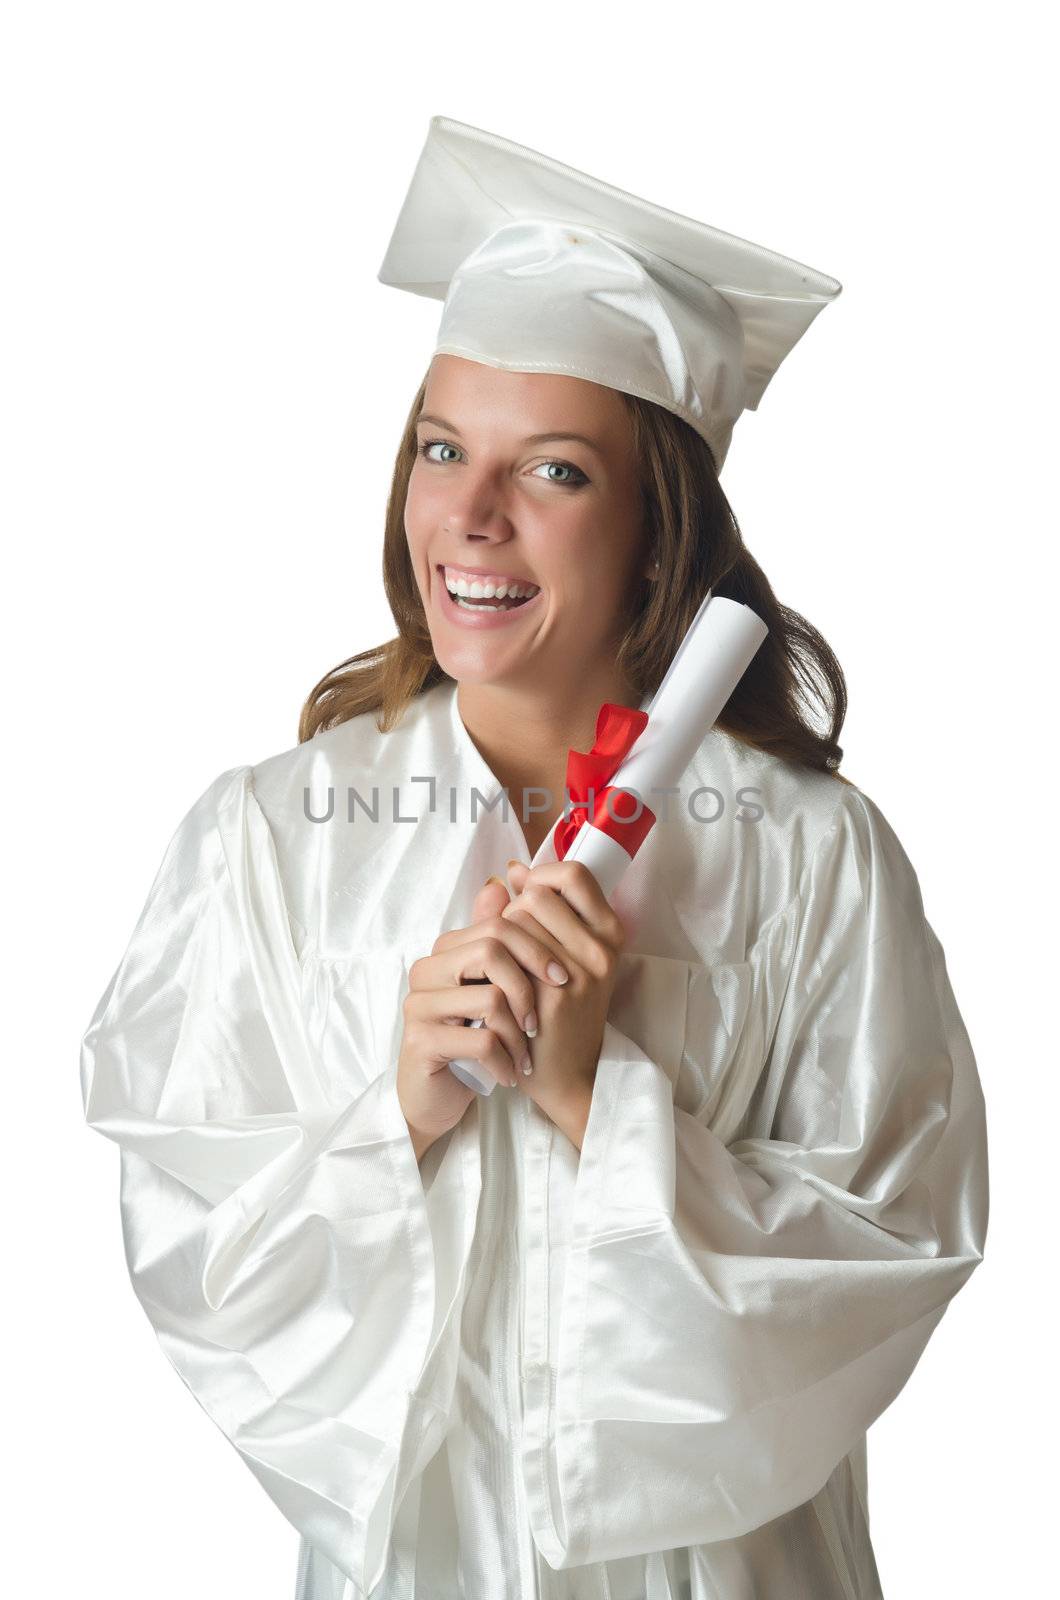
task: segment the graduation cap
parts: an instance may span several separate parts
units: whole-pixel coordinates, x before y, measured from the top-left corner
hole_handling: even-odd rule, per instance
[[[797,261],[627,193],[529,148],[449,118],[434,115],[378,275],[382,283],[445,302],[434,353],[450,353],[506,370],[550,372],[574,376],[653,401],[681,417],[708,441],[720,472],[740,412],[755,409],[773,374],[825,304],[841,293],[841,283]]]

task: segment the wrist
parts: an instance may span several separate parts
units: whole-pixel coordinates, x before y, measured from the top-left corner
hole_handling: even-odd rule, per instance
[[[406,1124],[418,1165],[422,1161],[423,1157],[431,1147],[435,1141],[436,1136],[428,1134],[417,1128],[406,1118]]]
[[[579,1083],[576,1087],[569,1089],[562,1099],[554,1104],[541,1107],[555,1124],[580,1151],[582,1147],[592,1101],[595,1078],[595,1073],[593,1078]]]
[[[437,1135],[429,1134],[418,1128],[411,1120],[406,1110],[399,1085],[397,1091],[398,1104],[408,1132],[415,1154],[417,1163],[421,1162],[423,1157],[435,1141]]]

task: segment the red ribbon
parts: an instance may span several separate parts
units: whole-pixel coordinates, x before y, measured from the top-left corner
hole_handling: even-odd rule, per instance
[[[586,820],[617,842],[633,859],[656,820],[655,814],[635,795],[608,782],[649,722],[648,712],[607,702],[600,707],[593,746],[587,754],[569,749],[566,776],[566,788],[570,795],[569,816],[559,818],[553,834],[557,858],[563,859]],[[642,807],[639,816],[634,816],[638,806]],[[592,794],[592,810],[590,814],[590,790]]]

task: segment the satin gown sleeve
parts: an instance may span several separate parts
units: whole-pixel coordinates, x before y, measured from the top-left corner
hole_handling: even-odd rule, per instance
[[[431,1208],[397,1096],[395,1063],[364,1059],[351,1064],[352,1094],[329,1082],[307,1035],[296,954],[269,827],[254,797],[250,768],[236,768],[215,780],[182,821],[168,848],[124,957],[97,1008],[82,1044],[81,1079],[87,1121],[121,1149],[121,1217],[131,1283],[168,1359],[286,1517],[366,1594],[381,1575],[400,1496],[438,1447],[441,1413],[416,1392],[435,1328],[435,1245],[460,1255],[457,1207],[446,1204],[444,1169],[434,1174]]]
[[[525,1460],[539,1545],[554,1569],[737,1537],[809,1500],[903,1387],[948,1304],[982,1258],[988,1214],[986,1127],[978,1070],[912,865],[874,802],[850,787],[801,875],[796,905],[751,955],[754,1011],[776,1018],[738,1137],[719,1137],[708,1114],[680,1109],[667,1074],[608,1020],[579,1161],[553,1368],[528,1411]],[[713,1041],[703,1041],[702,1060],[716,1054]]]

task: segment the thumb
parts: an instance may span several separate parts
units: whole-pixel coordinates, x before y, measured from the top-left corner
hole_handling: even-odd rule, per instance
[[[525,863],[514,858],[507,862],[509,883],[516,896],[520,894],[526,883],[530,873],[530,867]]]
[[[473,920],[480,921],[492,916],[499,915],[509,903],[511,898],[506,885],[498,876],[491,875],[475,895],[473,905]]]

